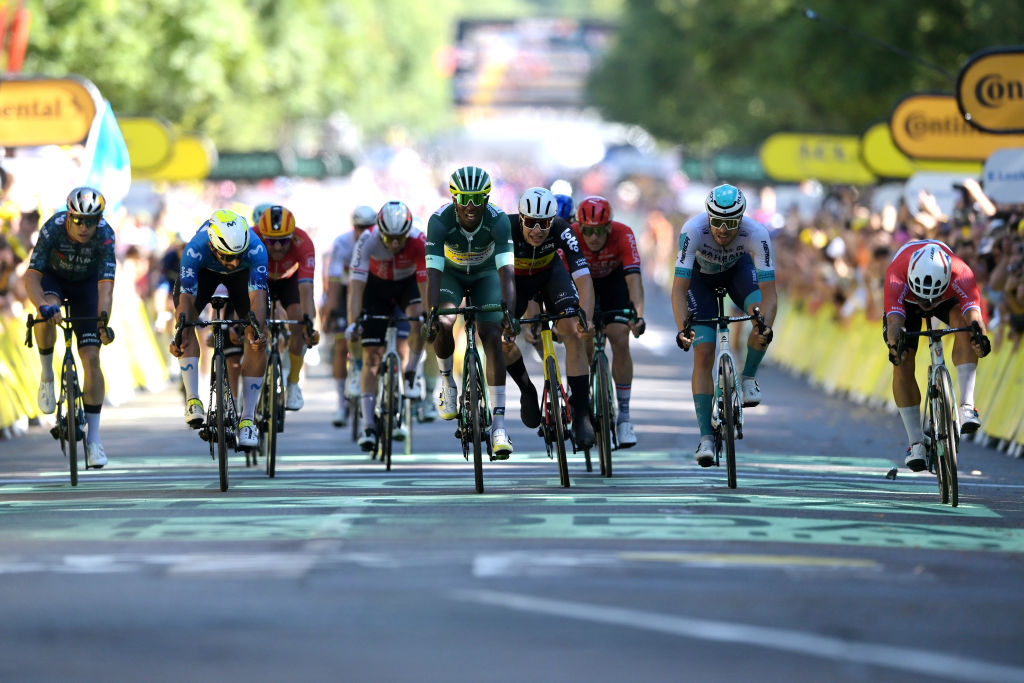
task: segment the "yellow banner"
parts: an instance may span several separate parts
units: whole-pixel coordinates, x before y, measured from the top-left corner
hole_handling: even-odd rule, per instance
[[[98,90],[90,81],[76,76],[69,76],[62,79],[55,79],[39,77],[4,77],[0,85],[0,145],[8,147],[75,144],[83,142],[87,137],[96,114],[102,103]]]
[[[149,170],[155,170],[169,160],[172,153],[176,135],[171,127],[164,119],[155,117],[117,117],[128,150],[133,174],[142,173]]]
[[[797,182],[814,179],[824,182],[864,185],[874,183],[875,177],[860,160],[860,139],[856,136],[798,133],[777,133],[768,137],[761,146],[759,154],[762,165],[767,175],[775,180],[785,182]]]
[[[991,133],[1024,133],[1024,47],[1010,47],[987,50],[973,55],[960,71],[957,84],[957,102],[961,113],[976,128]]]
[[[877,176],[885,178],[907,178],[919,172],[926,171],[961,173],[965,176],[979,178],[982,171],[982,162],[917,160],[912,160],[897,148],[893,141],[888,122],[879,122],[869,127],[861,137],[861,159],[866,167]]]
[[[139,173],[137,177],[142,180],[169,181],[192,181],[205,179],[209,175],[210,171],[216,163],[217,155],[215,146],[208,138],[197,135],[179,135],[176,140],[169,159],[162,165],[154,169]]]
[[[917,159],[976,161],[983,162],[991,153],[1000,148],[1024,146],[1024,135],[1000,135],[982,132],[968,123],[961,114],[955,96],[947,94],[922,93],[905,96],[895,107],[890,118],[890,131],[897,147],[910,158]]]

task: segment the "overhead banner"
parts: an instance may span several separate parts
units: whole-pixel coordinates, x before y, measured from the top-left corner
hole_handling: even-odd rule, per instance
[[[874,174],[883,178],[908,178],[915,173],[926,171],[961,173],[965,176],[979,178],[982,171],[982,164],[978,162],[921,160],[912,160],[897,148],[893,140],[888,122],[881,121],[870,126],[861,137],[860,153],[862,162]]]
[[[119,117],[118,122],[125,140],[131,162],[132,170],[138,174],[157,169],[170,159],[176,137],[175,133],[167,121],[157,117]]]
[[[984,164],[984,192],[994,203],[1017,204],[1024,203],[1024,148],[1009,148],[995,151]]]
[[[999,148],[1024,146],[1024,135],[1000,135],[982,132],[966,121],[960,111],[955,97],[949,94],[920,93],[908,95],[898,102],[890,117],[890,132],[897,147],[911,159],[956,160],[982,162]]]
[[[860,160],[860,139],[855,136],[827,134],[792,133],[778,133],[769,136],[761,146],[759,156],[765,173],[774,180],[784,182],[799,182],[812,179],[828,183],[866,185],[874,182],[875,177]]]
[[[971,125],[985,132],[1000,134],[1013,133],[1024,133],[1024,46],[994,48],[977,53],[965,63],[958,74],[956,97],[960,112]]]
[[[157,181],[194,181],[206,179],[217,160],[217,154],[215,146],[208,138],[197,135],[179,135],[176,140],[170,157],[167,162],[157,168],[147,172],[138,174],[141,179]]]
[[[37,76],[15,77],[5,76],[0,82],[0,146],[10,147],[78,144],[86,140],[97,113],[104,107],[99,91],[89,80],[73,75],[60,79],[46,78]]]

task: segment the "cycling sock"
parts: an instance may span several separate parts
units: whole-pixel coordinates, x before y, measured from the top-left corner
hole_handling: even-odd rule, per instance
[[[87,443],[100,443],[99,427],[100,421],[100,412],[103,404],[94,405],[90,404],[83,404],[86,422],[88,429],[86,439]]]
[[[290,366],[287,380],[288,384],[294,384],[298,383],[300,374],[304,360],[304,354],[297,355],[290,352],[289,353]]]
[[[621,423],[630,420],[629,410],[629,406],[631,395],[631,384],[620,385],[616,383],[615,388],[616,397],[618,408],[618,414],[616,422]]]
[[[960,400],[960,404],[968,404],[974,407],[974,394],[977,369],[977,363],[969,363],[956,366],[961,394]]]
[[[52,346],[48,349],[39,349],[39,353],[41,366],[41,377],[42,381],[54,381],[53,360],[53,354],[54,350]]]
[[[186,399],[198,398],[199,394],[199,357],[182,357],[179,362],[179,367],[183,385],[186,395]]]
[[[242,392],[243,398],[242,407],[240,415],[241,419],[254,419],[255,408],[262,388],[263,380],[263,376],[251,377],[242,376],[243,387]]]
[[[345,379],[336,379],[335,381],[337,398],[339,407],[342,407],[346,405],[346,390],[347,378]]]
[[[522,393],[526,393],[531,390],[536,391],[531,382],[523,358],[521,357],[512,363],[506,365],[506,370],[508,374],[513,380],[519,388]]]
[[[495,426],[504,428],[504,420],[506,393],[506,387],[502,385],[500,386],[492,386],[488,387],[488,391],[493,415],[493,422]]]
[[[438,358],[437,361],[438,368],[441,375],[450,378],[454,364],[454,356],[450,356],[447,358]]]
[[[567,382],[569,387],[570,393],[569,401],[572,408],[573,418],[577,415],[585,415],[589,413],[589,374],[575,376],[567,376]]]
[[[410,349],[406,366],[406,372],[411,371],[415,374],[422,356],[422,349],[418,350],[412,349],[410,344]]]
[[[758,349],[748,346],[746,358],[742,376],[746,378],[755,378],[759,366],[766,353],[766,349]]]
[[[364,415],[364,429],[375,429],[375,401],[376,397],[374,393],[365,393],[361,395],[363,417]]]
[[[924,436],[921,430],[921,412],[919,404],[905,407],[897,407],[903,421],[908,438],[908,444],[912,445],[917,442],[923,442]]]
[[[694,393],[693,397],[699,429],[701,436],[710,436],[713,432],[711,422],[712,407],[714,398],[713,394],[698,394]]]
[[[423,373],[426,390],[428,395],[432,394],[436,386],[438,375],[438,366],[436,357],[432,350],[425,352],[423,367]]]

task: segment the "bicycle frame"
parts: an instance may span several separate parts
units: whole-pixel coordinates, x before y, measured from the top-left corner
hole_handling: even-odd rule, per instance
[[[619,448],[615,426],[617,419],[618,406],[614,394],[614,381],[612,377],[610,364],[605,350],[607,339],[605,328],[608,324],[622,322],[619,318],[626,318],[631,321],[636,319],[635,309],[631,307],[622,309],[612,309],[594,312],[594,353],[590,368],[592,419],[594,423],[596,440],[595,445],[598,451],[601,476],[612,477],[612,459],[611,452]],[[586,450],[587,470],[591,471],[589,451]]]
[[[286,411],[285,406],[285,383],[282,359],[278,343],[287,340],[286,330],[289,325],[304,323],[310,331],[313,325],[307,315],[302,321],[277,319],[267,320],[268,332],[268,355],[267,368],[255,415],[260,434],[258,451],[263,454],[268,477],[274,477],[276,473],[276,450],[278,434],[284,431]],[[247,466],[257,464],[257,451],[246,451]],[[274,310],[275,305],[271,304],[270,310]]]
[[[398,324],[409,319],[406,315],[369,315],[364,313],[359,318],[360,322],[371,320],[383,320],[387,322],[385,334],[385,350],[378,367],[375,409],[375,415],[377,427],[377,441],[370,457],[376,458],[378,455],[388,471],[391,467],[393,444],[392,433],[393,429],[402,425],[405,403],[402,376],[402,361],[397,349],[398,333]]]

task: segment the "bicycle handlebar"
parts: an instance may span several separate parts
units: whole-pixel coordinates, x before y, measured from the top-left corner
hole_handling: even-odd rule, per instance
[[[437,309],[436,314],[440,316],[443,315],[464,315],[467,313],[482,313],[503,312],[507,312],[507,304],[502,303],[500,304],[488,304],[477,306],[476,305],[463,307]]]
[[[976,343],[982,350],[981,356],[983,357],[989,354],[991,350],[991,343],[987,336],[983,333],[978,322],[974,321],[969,326],[939,328],[909,332],[901,328],[897,336],[896,343],[890,347],[892,353],[890,360],[896,364],[895,359],[900,359],[906,350],[906,341],[912,337],[927,337],[931,339],[939,339],[943,336],[960,332],[969,332],[972,342]]]
[[[553,322],[557,320],[575,317],[580,323],[585,331],[588,328],[585,311],[581,308],[569,307],[565,311],[556,314],[546,313],[539,313],[535,317],[529,318],[519,318],[520,325],[529,324],[541,324]]]
[[[75,316],[73,317],[62,317],[60,326],[65,329],[70,329],[73,323],[97,321],[101,323],[100,327],[106,328],[109,339],[112,342],[115,336],[114,331],[110,326],[106,325],[107,316]],[[36,324],[44,324],[51,321],[50,319],[36,318],[29,312],[26,321],[26,332],[25,345],[29,348],[33,348],[32,327]]]
[[[254,312],[250,311],[249,316],[247,320],[228,320],[224,319],[210,320],[205,320],[199,319],[191,321],[186,321],[184,313],[180,314],[176,325],[174,339],[174,345],[180,348],[184,329],[188,327],[227,327],[236,325],[240,325],[244,327],[252,327],[255,333],[257,342],[263,342],[264,338],[260,330],[259,325]]]

